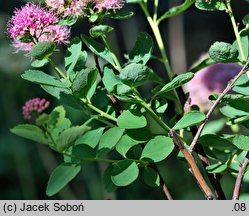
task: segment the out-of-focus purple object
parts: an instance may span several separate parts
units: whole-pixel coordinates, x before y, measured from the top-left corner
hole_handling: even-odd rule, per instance
[[[185,92],[189,92],[191,100],[191,105],[197,105],[200,107],[201,111],[206,111],[210,108],[211,104],[211,103],[208,98],[211,94],[216,93],[221,93],[226,87],[228,83],[234,76],[238,74],[242,67],[238,64],[232,63],[227,64],[219,63],[220,64],[215,64],[207,67],[199,71],[195,74],[195,76],[190,82],[183,86]]]

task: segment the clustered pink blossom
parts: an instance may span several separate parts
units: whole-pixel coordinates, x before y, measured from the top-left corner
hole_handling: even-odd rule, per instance
[[[84,14],[84,9],[88,0],[46,0],[46,3],[49,8],[56,13],[62,16],[62,17],[73,16],[80,16]]]
[[[48,41],[53,42],[59,44],[63,43],[67,43],[70,33],[69,29],[65,26],[58,25],[59,19],[51,12],[46,10],[40,6],[36,5],[32,3],[28,3],[20,9],[17,9],[8,24],[8,31],[10,36],[13,40],[13,46],[18,50],[26,51],[30,51],[34,44],[39,42]]]
[[[22,111],[24,118],[24,119],[28,120],[31,119],[32,115],[32,113],[37,112],[35,113],[40,113],[42,112],[49,106],[50,102],[44,99],[37,98],[33,98],[26,102],[24,106],[22,107]]]
[[[94,0],[95,6],[96,9],[100,11],[104,9],[109,10],[121,9],[124,5],[124,0]]]
[[[200,107],[201,111],[207,111],[211,106],[212,105],[209,99],[208,99],[211,94],[216,93],[221,93],[226,87],[228,83],[234,76],[238,74],[241,69],[240,65],[233,63],[229,63],[231,64],[215,64],[207,67],[201,70],[196,73],[194,78],[184,86],[184,88],[185,92],[189,92],[190,94],[191,101],[191,105],[197,105]]]

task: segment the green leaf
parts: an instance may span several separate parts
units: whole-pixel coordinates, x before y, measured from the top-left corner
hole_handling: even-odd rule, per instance
[[[244,116],[237,118],[231,119],[227,122],[225,123],[230,126],[244,123],[245,124],[247,124],[249,119],[249,114],[248,116]],[[245,125],[243,126],[247,127]]]
[[[87,60],[87,53],[82,51],[82,41],[79,39],[81,38],[76,37],[71,41],[70,45],[67,50],[65,58],[65,67],[68,73],[74,71],[74,72],[82,70],[82,67],[83,69],[85,65]],[[74,79],[69,79],[72,80]]]
[[[227,170],[228,167],[227,164],[223,164],[219,163],[217,164],[213,164],[206,167],[206,169],[208,172],[209,173],[222,173]]]
[[[57,87],[46,85],[41,85],[41,88],[46,92],[54,97],[58,99],[61,99],[61,95],[63,95],[63,93],[69,95],[73,94],[72,93],[70,89]]]
[[[248,14],[244,16],[242,21],[245,26],[249,24],[249,14]]]
[[[130,161],[121,161],[114,165],[111,176],[111,178],[113,182],[116,186],[126,186],[130,184],[136,180],[139,174],[139,170],[137,165],[136,162]]]
[[[204,113],[197,111],[191,111],[187,113],[174,125],[173,129],[178,130],[178,129],[182,129],[195,125],[197,125],[203,122],[205,119],[206,118]]]
[[[237,92],[243,95],[247,95],[248,97],[249,93],[249,80],[247,74],[243,74],[236,82],[234,88],[233,86],[233,91]]]
[[[158,95],[165,94],[167,92],[177,88],[185,84],[191,80],[194,76],[194,73],[190,72],[182,74],[181,74],[174,78],[172,81],[168,83],[159,90],[156,94]]]
[[[43,126],[47,124],[49,117],[49,115],[45,113],[43,113],[39,115],[35,120],[35,124],[40,127],[41,126]]]
[[[241,135],[236,135],[232,141],[232,142],[237,148],[242,150],[249,151],[249,136]]]
[[[115,66],[114,60],[113,59],[112,54],[109,49],[106,48],[106,47],[92,39],[84,35],[81,36],[81,37],[83,41],[86,45],[91,51],[105,60],[109,63]]]
[[[154,108],[159,115],[160,115],[164,114],[166,110],[168,107],[168,101],[163,98],[158,98],[157,100],[156,98],[154,105],[153,103],[154,107]]]
[[[71,26],[75,24],[77,22],[78,18],[77,16],[66,16],[68,17],[64,17],[63,19],[60,19],[58,24],[64,26]]]
[[[223,0],[196,0],[195,6],[199,9],[201,10],[212,11],[219,10],[221,11],[226,10],[226,6],[224,2],[223,1]]]
[[[220,107],[220,112],[224,115],[230,118],[236,118],[244,116],[249,115],[249,112],[245,112],[237,109],[230,106],[225,106],[221,108]]]
[[[73,96],[72,93],[70,94],[62,92],[61,94],[60,92],[60,102],[64,105],[71,107],[75,109],[80,110],[82,111],[82,107],[85,105],[82,104],[82,100],[80,98],[76,97]]]
[[[57,106],[57,107],[53,109],[54,110],[50,113],[49,118],[49,120],[47,124],[47,128],[52,129],[50,128],[54,128],[61,125],[65,119],[66,115],[66,112],[63,106]]]
[[[24,138],[29,139],[36,142],[43,144],[48,144],[48,140],[44,132],[38,127],[34,125],[28,124],[20,124],[11,129],[10,131],[16,135],[17,135]]]
[[[137,87],[142,85],[148,81],[162,82],[161,81],[161,80],[153,71],[153,70],[146,66],[145,66],[142,64],[131,63],[121,70],[120,76],[119,76],[123,83],[131,87]]]
[[[88,19],[90,23],[94,23],[99,19],[99,15],[95,13],[96,14],[91,14]]]
[[[243,99],[244,97],[243,95],[237,94],[228,94],[226,95],[222,98],[221,103],[228,103],[234,100]],[[216,94],[213,94],[209,96],[209,100],[214,101],[215,101],[219,98],[220,94],[214,93]]]
[[[125,158],[126,158],[126,155],[129,150],[134,146],[140,143],[138,142],[137,142],[132,139],[127,135],[124,135],[119,141],[116,146],[116,151]]]
[[[148,62],[151,57],[152,51],[153,53],[153,48],[154,46],[153,41],[151,37],[148,33],[144,32],[140,33],[139,34],[137,40],[134,47],[129,54],[129,61],[135,63],[140,63],[144,65]]]
[[[82,70],[77,73],[74,80],[73,80],[71,88],[72,88],[73,93],[77,96],[82,97],[80,98],[86,97],[89,91],[95,82],[97,78],[98,74],[98,70],[96,69],[91,69],[87,68]]]
[[[124,129],[118,128],[119,127],[114,127],[105,132],[102,136],[99,143],[99,155],[111,150],[112,149],[114,148],[121,138],[124,132]]]
[[[105,35],[110,32],[113,31],[114,28],[110,26],[106,25],[97,25],[99,26],[95,26],[90,29],[90,34],[91,36],[96,38],[101,36]]]
[[[153,169],[149,167],[145,167],[144,174],[144,179],[146,184],[152,187],[159,187],[160,185],[160,178],[157,172]]]
[[[245,100],[241,99],[236,99],[238,100],[230,100],[227,106],[222,107],[220,110],[222,114],[231,118],[235,118],[243,116],[245,116],[249,115],[249,108],[248,106],[249,102]]]
[[[103,177],[104,186],[106,191],[109,193],[116,191],[117,187],[112,181],[111,177],[113,168],[115,166],[111,165],[105,170]]]
[[[236,62],[239,55],[239,54],[238,50],[231,45],[231,44],[223,42],[216,42],[210,47],[209,52],[209,54],[210,58],[214,60],[215,62],[219,63],[219,62],[223,63],[232,62]]]
[[[215,64],[215,63],[211,58],[207,57],[203,58],[200,59],[200,60],[196,62],[197,63],[193,65],[190,69],[191,72],[195,73],[201,70],[202,69],[207,67],[213,64]]]
[[[161,21],[168,18],[175,16],[183,12],[189,8],[195,1],[196,0],[185,0],[183,4],[176,6],[171,8],[162,15],[159,19]]]
[[[46,191],[46,193],[48,196],[52,196],[59,192],[62,189],[73,179],[74,179],[81,169],[81,166],[77,164],[66,163],[62,163],[64,164],[59,165],[52,173],[49,179]]]
[[[113,69],[111,65],[106,65],[103,70],[103,74],[104,73],[102,81],[103,81],[104,85],[108,92],[112,93],[113,92],[116,85],[121,84],[122,84],[122,82],[119,77],[119,76],[115,74],[115,70]]]
[[[113,11],[108,11],[106,15],[106,17],[113,19],[127,19],[133,16],[134,13],[130,11],[118,10],[111,10]]]
[[[32,67],[39,68],[44,66],[48,64],[50,62],[46,59],[41,59],[43,60],[37,60],[33,61],[31,65]]]
[[[143,127],[145,128],[131,129],[126,129],[126,134],[131,138],[136,141],[140,142],[144,142],[149,140],[153,137],[151,133],[147,127]]]
[[[224,138],[214,134],[208,134],[201,136],[198,142],[205,147],[207,147],[215,149],[222,151],[227,150],[233,150],[234,148],[233,144],[228,140]]]
[[[145,115],[147,122],[147,127],[149,130],[151,134],[156,135],[167,135],[167,131],[152,117],[149,113],[146,113]]]
[[[84,160],[85,159],[92,159],[96,158],[96,151],[88,145],[81,144],[83,145],[76,145],[72,147],[71,155],[72,153],[73,157],[71,158],[71,162],[75,163],[80,162],[82,161],[80,159]],[[85,160],[84,162],[86,162]]]
[[[147,124],[146,118],[137,110],[124,110],[121,115],[118,117],[117,124],[120,128],[127,129],[131,129],[142,128],[146,126]]]
[[[56,47],[56,45],[52,42],[46,41],[48,42],[40,42],[34,45],[31,50],[31,56],[35,59],[42,60],[42,59],[50,57],[53,53]]]
[[[75,144],[75,141],[90,129],[90,127],[84,124],[85,125],[79,126],[75,126],[67,129],[62,132],[59,137],[57,141],[56,140],[57,146],[57,150],[60,152],[62,152],[67,149],[71,146]]]
[[[20,76],[24,79],[37,84],[43,85],[56,87],[63,88],[67,88],[66,84],[65,84],[59,80],[58,80],[53,76],[48,75],[45,73],[41,71],[37,70],[27,70]]]
[[[163,160],[170,155],[174,148],[174,144],[170,138],[169,137],[161,136],[157,136],[151,140],[146,144],[141,156],[141,159],[145,159],[154,162],[158,162]]]
[[[82,136],[78,139],[77,139],[75,143],[76,145],[83,144],[89,145],[90,147],[95,148],[98,144],[105,128],[101,127],[87,132]]]
[[[217,120],[209,121],[204,128],[201,134],[201,135],[210,134],[216,134],[221,131],[224,127],[226,122],[225,121],[224,119],[219,119]]]

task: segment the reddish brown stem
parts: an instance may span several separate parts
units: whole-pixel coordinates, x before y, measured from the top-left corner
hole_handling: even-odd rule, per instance
[[[237,200],[239,199],[241,187],[243,180],[245,170],[249,162],[249,153],[247,153],[246,158],[245,158],[240,166],[239,172],[236,180],[233,194],[233,200]]]
[[[186,148],[179,138],[177,134],[174,130],[170,130],[169,134],[173,141],[180,149],[188,163],[193,175],[196,179],[200,187],[205,195],[207,199],[212,200],[217,198],[215,196],[207,184],[200,171],[193,157],[190,153]]]
[[[166,185],[163,183],[162,188],[163,186],[163,190],[168,200],[173,200],[173,199]]]

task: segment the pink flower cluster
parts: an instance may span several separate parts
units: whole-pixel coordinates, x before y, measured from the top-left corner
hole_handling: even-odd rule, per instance
[[[24,118],[24,119],[28,120],[31,119],[32,115],[33,112],[40,113],[42,112],[49,106],[50,102],[45,100],[46,99],[34,98],[32,99],[31,99],[25,103],[26,104],[22,107],[22,111]]]
[[[104,9],[109,10],[121,9],[124,5],[124,0],[94,0],[95,4],[95,8],[100,11]]]
[[[58,44],[63,43],[67,43],[70,33],[69,29],[67,27],[58,25],[59,20],[53,13],[46,10],[40,6],[36,5],[32,3],[28,3],[20,9],[17,9],[8,24],[8,31],[10,36],[13,40],[13,46],[18,50],[26,51],[30,51],[34,44],[38,42],[48,41],[53,42]]]
[[[46,0],[46,3],[49,8],[54,12],[57,14],[61,15],[62,17],[73,16],[80,16],[84,14],[84,9],[88,0],[50,0]]]
[[[190,93],[191,103],[191,105],[197,105],[200,107],[201,111],[207,111],[211,106],[212,105],[209,99],[208,99],[211,94],[216,93],[221,93],[226,87],[228,83],[234,76],[238,74],[241,69],[240,65],[233,63],[229,63],[231,64],[215,64],[207,67],[201,70],[196,73],[194,78],[184,86],[184,91]]]

